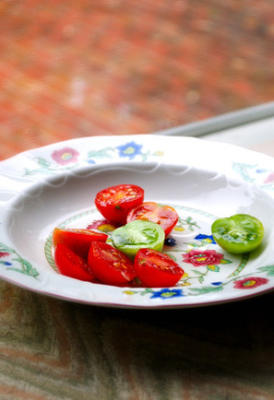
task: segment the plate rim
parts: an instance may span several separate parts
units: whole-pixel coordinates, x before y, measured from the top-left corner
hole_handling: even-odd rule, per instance
[[[231,144],[204,140],[204,139],[189,137],[177,137],[150,135],[111,135],[109,136],[96,136],[77,138],[62,141],[43,146],[37,147],[17,154],[4,160],[0,161],[0,179],[3,175],[1,168],[3,166],[8,167],[18,160],[18,158],[28,158],[40,152],[56,149],[62,146],[68,146],[74,144],[82,144],[88,141],[96,142],[108,139],[111,141],[123,142],[136,140],[143,143],[161,137],[160,141],[164,142],[183,143],[207,143],[206,147],[211,145],[217,148],[225,149],[232,151],[236,149],[243,154],[243,159],[246,154],[257,158],[269,165],[273,165],[274,172],[274,159],[267,155],[251,150],[239,147]],[[17,278],[13,279],[5,275],[1,274],[1,279],[20,287],[40,294],[64,300],[69,301],[98,306],[137,309],[154,309],[159,308],[164,309],[197,307],[213,305],[242,300],[273,291],[274,289],[274,282],[272,282],[272,287],[258,289],[250,293],[239,293],[239,296],[227,298],[224,296],[218,299],[207,301],[185,303],[159,304],[161,303],[146,305],[126,304],[122,302],[115,303],[107,302],[101,302],[89,300],[86,301],[64,296],[57,293],[52,293],[45,290],[45,288],[36,288],[32,286],[22,284]],[[33,179],[22,180],[29,183],[25,186],[33,187],[36,183],[42,185],[45,178],[41,177],[37,180]],[[124,160],[124,164],[134,164],[137,160]],[[52,178],[65,171],[58,171],[49,176]],[[0,205],[0,211],[3,210],[9,202]],[[110,166],[114,164],[112,161],[105,163]],[[71,171],[77,170],[77,168],[71,168]],[[95,166],[100,167],[100,164],[95,164]]]

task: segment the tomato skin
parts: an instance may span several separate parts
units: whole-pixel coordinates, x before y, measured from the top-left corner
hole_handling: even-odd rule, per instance
[[[153,222],[158,224],[162,227],[164,231],[166,237],[170,233],[178,221],[179,216],[174,208],[170,206],[166,205],[161,205],[155,202],[145,202],[130,211],[127,217],[127,223],[128,223],[137,219],[145,220]]]
[[[96,277],[101,283],[120,286],[130,282],[134,279],[136,275],[133,263],[121,252],[117,249],[106,243],[93,241],[90,247],[88,258],[88,265]]]
[[[131,209],[136,207],[143,202],[144,198],[144,190],[140,187],[136,185],[128,184],[123,184],[119,185],[113,186],[103,189],[102,191],[98,192],[95,198],[95,204],[100,213],[109,221],[115,224],[119,224],[121,225],[126,223],[127,215]]]
[[[92,241],[96,240],[97,241],[101,241],[105,242],[109,236],[105,234],[97,232],[87,229],[65,229],[55,228],[53,232],[53,245],[56,246],[60,243],[64,244],[72,250],[77,254],[81,256],[86,258],[88,255],[89,248]]]
[[[263,239],[264,233],[264,228],[262,223],[257,218],[247,214],[236,214],[230,217],[217,219],[213,224],[211,228],[214,239],[221,247],[230,253],[235,254],[240,254],[252,251],[260,245]]]
[[[59,242],[56,246],[54,256],[56,265],[60,273],[69,277],[85,281],[95,282],[96,280],[93,274],[88,270],[88,266],[85,260],[81,257],[75,253],[69,248],[65,245]]]
[[[147,249],[140,249],[136,255],[134,265],[137,276],[145,287],[166,287],[175,286],[178,281],[180,280],[184,273],[183,269],[172,259],[166,254],[159,252],[155,250]]]

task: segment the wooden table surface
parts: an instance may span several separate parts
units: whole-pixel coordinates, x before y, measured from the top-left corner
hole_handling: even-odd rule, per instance
[[[0,324],[0,399],[52,400],[109,399],[152,400],[156,399],[189,400],[272,400],[274,396],[274,348],[273,343],[274,323],[272,315],[273,293],[245,301],[203,308],[176,310],[124,310],[83,306],[44,297],[1,282]]]

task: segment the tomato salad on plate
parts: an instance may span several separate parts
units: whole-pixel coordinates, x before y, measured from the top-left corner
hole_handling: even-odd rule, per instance
[[[93,229],[63,229],[56,227],[52,234],[55,263],[60,273],[73,278],[85,281],[110,285],[124,286],[165,287],[175,286],[184,274],[184,270],[168,255],[163,252],[163,247],[166,239],[178,222],[179,216],[173,207],[150,201],[144,201],[144,191],[141,187],[131,184],[122,184],[106,188],[97,193],[94,202],[97,209],[105,219],[106,224],[114,229],[107,234]],[[251,251],[258,247],[263,240],[264,230],[262,223],[256,218],[247,214],[238,214],[233,216],[216,220],[212,225],[212,234],[217,243],[229,252],[237,254]]]

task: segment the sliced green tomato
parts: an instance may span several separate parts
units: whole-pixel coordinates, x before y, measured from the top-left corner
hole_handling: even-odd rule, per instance
[[[155,223],[147,221],[139,220],[135,220],[113,231],[111,235],[111,241],[113,245],[125,254],[131,257],[135,256],[139,249],[146,248],[161,251],[163,247],[165,236],[164,231],[161,226]]]
[[[231,253],[238,254],[249,252],[258,247],[262,242],[264,234],[264,228],[262,222],[255,217],[247,214],[237,214],[230,217],[218,219],[212,224],[212,233],[215,240],[222,248]]]

